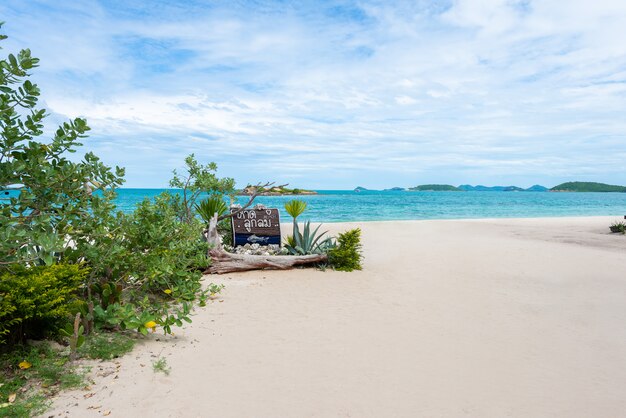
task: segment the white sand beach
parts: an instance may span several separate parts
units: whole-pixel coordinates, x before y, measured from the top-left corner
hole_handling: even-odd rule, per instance
[[[94,363],[90,389],[61,393],[45,416],[186,417],[624,417],[626,405],[626,236],[608,234],[608,226],[616,217],[573,218],[378,222],[324,225],[334,233],[358,226],[363,230],[364,270],[352,273],[314,270],[262,271],[206,277],[208,281],[226,284],[221,298],[198,310],[192,323],[168,338],[156,333],[137,345],[133,352],[115,362]],[[163,355],[171,368],[169,376],[152,371],[152,361]]]

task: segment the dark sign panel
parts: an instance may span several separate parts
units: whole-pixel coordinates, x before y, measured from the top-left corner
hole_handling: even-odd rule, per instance
[[[278,244],[279,246],[281,242],[280,223],[280,218],[278,209],[249,209],[236,213],[232,218],[233,236],[234,246],[257,243],[261,245]],[[238,209],[231,209],[231,213],[236,212]]]

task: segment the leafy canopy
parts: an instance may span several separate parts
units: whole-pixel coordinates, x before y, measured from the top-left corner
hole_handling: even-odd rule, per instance
[[[3,287],[0,291],[0,317],[4,319],[0,334],[3,340],[18,327],[25,329],[22,302],[31,300],[25,292],[21,292],[26,299],[11,296],[10,290],[45,276],[45,282],[57,285],[37,292],[37,305],[56,313],[51,307],[58,301],[60,316],[79,310],[87,323],[87,332],[93,331],[94,325],[116,329],[134,329],[145,334],[159,326],[168,334],[172,327],[189,321],[194,305],[205,303],[208,291],[202,288],[202,272],[209,264],[206,254],[208,246],[201,233],[203,225],[195,217],[192,204],[202,192],[226,194],[234,189],[233,179],[220,179],[215,175],[216,164],[200,165],[191,154],[186,160],[187,170],[184,176],[175,175],[171,186],[183,188],[184,195],[165,193],[155,199],[143,201],[131,215],[117,211],[114,201],[115,189],[122,184],[124,170],[107,168],[93,153],[86,153],[82,159],[69,159],[66,155],[77,152],[89,129],[86,120],[79,118],[63,123],[49,140],[42,140],[46,111],[37,107],[40,91],[29,79],[29,71],[37,66],[38,61],[27,49],[0,61],[0,203],[0,279]],[[80,283],[54,280],[60,273],[56,265],[79,265],[86,267],[78,277]],[[70,292],[86,302],[73,307],[66,303]],[[55,325],[45,330],[51,333],[58,331]],[[30,278],[30,272],[37,273],[37,278]],[[64,282],[71,284],[66,292]]]
[[[284,204],[285,209],[290,216],[294,218],[294,223],[297,217],[301,215],[307,208],[307,203],[304,201],[298,199],[294,199],[289,201]]]
[[[194,215],[194,211],[197,201],[201,194],[217,195],[221,196],[228,195],[232,196],[235,192],[235,181],[231,178],[221,178],[217,177],[217,165],[213,162],[203,165],[197,161],[193,153],[185,158],[186,167],[184,173],[180,173],[176,170],[173,171],[173,177],[169,183],[170,187],[182,190],[182,204],[180,208],[180,218],[186,222],[190,222]]]
[[[43,133],[43,121],[46,116],[46,110],[37,107],[40,92],[37,86],[29,80],[29,71],[38,65],[39,59],[31,57],[30,49],[23,49],[16,56],[12,54],[0,61],[0,194],[0,268],[14,262],[31,262],[50,265],[59,259],[68,246],[67,236],[79,238],[83,235],[82,225],[93,220],[93,208],[113,198],[112,189],[122,184],[124,171],[118,167],[114,172],[103,164],[94,154],[88,152],[80,162],[69,161],[65,153],[74,153],[89,129],[85,120],[78,118],[64,123],[57,128],[52,139],[48,141],[37,140]]]

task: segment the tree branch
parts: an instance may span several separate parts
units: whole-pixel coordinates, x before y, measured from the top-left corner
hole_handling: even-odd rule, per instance
[[[274,185],[275,182],[268,182],[264,184],[257,183],[259,184],[251,187],[253,191],[247,203],[233,212],[221,216],[216,220],[221,221],[230,218],[250,207],[255,199],[259,194],[259,189],[263,188],[263,189]],[[287,184],[280,186],[275,187],[283,187],[287,185]]]

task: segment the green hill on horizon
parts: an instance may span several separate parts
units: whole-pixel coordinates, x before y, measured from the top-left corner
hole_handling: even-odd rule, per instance
[[[591,182],[567,182],[558,185],[550,189],[550,191],[565,192],[626,192],[626,187],[617,185],[611,185],[603,183]]]
[[[414,191],[463,191],[457,187],[451,185],[443,184],[427,184],[425,185],[421,185],[409,188],[409,190]]]

